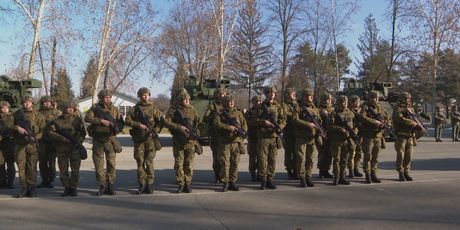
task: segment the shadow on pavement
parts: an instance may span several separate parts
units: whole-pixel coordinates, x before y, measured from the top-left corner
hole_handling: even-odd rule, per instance
[[[432,159],[416,160],[412,161],[412,162],[411,166],[413,170],[426,170],[449,171],[460,171],[460,158],[446,158],[444,159]],[[384,162],[380,162],[379,164],[379,168],[382,169],[394,170],[396,169],[394,161],[388,161]]]

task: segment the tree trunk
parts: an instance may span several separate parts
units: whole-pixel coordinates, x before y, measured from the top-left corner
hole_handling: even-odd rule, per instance
[[[52,48],[51,59],[50,76],[50,94],[53,94],[55,90],[55,72],[56,60],[56,56],[57,50],[56,52],[57,42],[55,37],[53,37],[52,40]]]
[[[28,79],[32,79],[34,77],[35,71],[35,63],[37,47],[38,47],[39,37],[40,27],[44,12],[46,3],[46,0],[40,0],[40,3],[38,15],[36,20],[31,19],[34,31],[34,39],[32,45],[32,49],[30,55],[28,71]]]

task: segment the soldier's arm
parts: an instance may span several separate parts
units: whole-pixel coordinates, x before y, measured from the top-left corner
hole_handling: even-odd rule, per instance
[[[247,132],[248,130],[248,126],[245,118],[242,113],[239,113],[239,119],[241,127]]]
[[[127,125],[133,127],[138,127],[140,126],[140,122],[135,121],[135,106],[134,106],[132,107],[131,107],[126,116],[125,123]]]
[[[76,135],[81,144],[83,142],[85,138],[87,133],[83,122],[81,118],[77,116],[76,117],[76,122],[75,127],[74,127],[76,131]]]
[[[35,138],[38,140],[41,139],[45,130],[45,126],[47,125],[44,118],[41,114],[37,113],[36,119],[37,119],[38,132],[35,134]]]
[[[164,124],[165,122],[165,127],[172,131],[176,131],[176,132],[181,130],[181,125],[178,124],[173,121],[174,114],[175,110],[170,108],[167,113],[165,117]]]
[[[154,126],[155,132],[159,133],[163,127],[164,125],[164,121],[161,116],[161,113],[159,109],[155,107],[154,110],[153,121],[154,119]]]
[[[86,122],[92,124],[99,125],[97,124],[102,124],[100,119],[95,116],[94,107],[93,105],[87,112],[85,117],[84,120]]]
[[[367,111],[368,111],[368,107],[367,106],[363,106],[360,115],[359,113],[359,118],[362,123],[366,125],[374,126],[375,127],[379,127],[379,123],[376,119],[369,117]],[[378,112],[377,110],[376,112]]]
[[[295,113],[297,114],[294,114],[293,119],[293,123],[295,126],[299,126],[305,128],[311,129],[312,125],[315,125],[311,122],[309,122],[304,120],[300,118],[299,113]]]
[[[233,131],[231,127],[232,127],[232,126],[223,122],[222,121],[221,116],[215,116],[213,122],[213,126],[215,127],[219,130]]]
[[[285,125],[286,127],[287,118],[285,110],[280,106],[278,110],[278,122],[281,129],[284,129]]]
[[[392,115],[393,122],[401,124],[407,126],[416,126],[416,122],[410,119],[404,117],[403,112],[400,108],[395,108],[393,112],[393,117]]]

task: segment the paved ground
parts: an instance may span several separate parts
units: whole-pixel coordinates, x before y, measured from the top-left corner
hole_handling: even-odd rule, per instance
[[[240,183],[242,191],[225,193],[219,192],[221,186],[214,183],[211,167],[211,155],[209,147],[205,147],[205,154],[196,157],[193,194],[176,194],[175,190],[171,138],[165,135],[161,140],[165,146],[157,155],[155,160],[156,170],[155,194],[151,195],[135,195],[137,185],[136,178],[135,162],[132,156],[133,147],[128,137],[120,137],[125,149],[117,158],[117,196],[94,197],[97,187],[91,156],[82,163],[81,184],[78,198],[67,198],[59,197],[63,190],[58,181],[56,189],[39,189],[39,198],[12,198],[18,192],[18,188],[11,190],[0,189],[0,229],[194,229],[372,229],[460,229],[460,169],[459,142],[453,143],[446,138],[443,143],[438,143],[423,137],[416,148],[412,174],[415,182],[398,182],[394,164],[395,155],[392,143],[388,143],[380,157],[379,174],[383,180],[382,184],[365,185],[362,179],[353,179],[351,186],[332,186],[330,180],[318,180],[315,174],[316,188],[298,188],[298,181],[289,181],[283,167],[283,154],[280,150],[278,157],[276,182],[280,187],[276,190],[259,191],[257,183],[249,183],[248,156],[242,156],[240,164]]]

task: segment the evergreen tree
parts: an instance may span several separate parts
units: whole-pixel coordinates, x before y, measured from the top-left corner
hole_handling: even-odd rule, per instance
[[[70,78],[66,70],[64,69],[59,69],[57,74],[56,87],[53,94],[51,95],[58,105],[60,105],[64,102],[68,102],[73,100],[74,98],[74,94],[71,88],[72,88],[72,83]]]
[[[92,95],[95,85],[97,74],[97,65],[95,57],[93,57],[95,56],[91,57],[83,74],[84,74],[81,81],[80,90],[80,98],[84,98],[86,97],[93,96]]]

